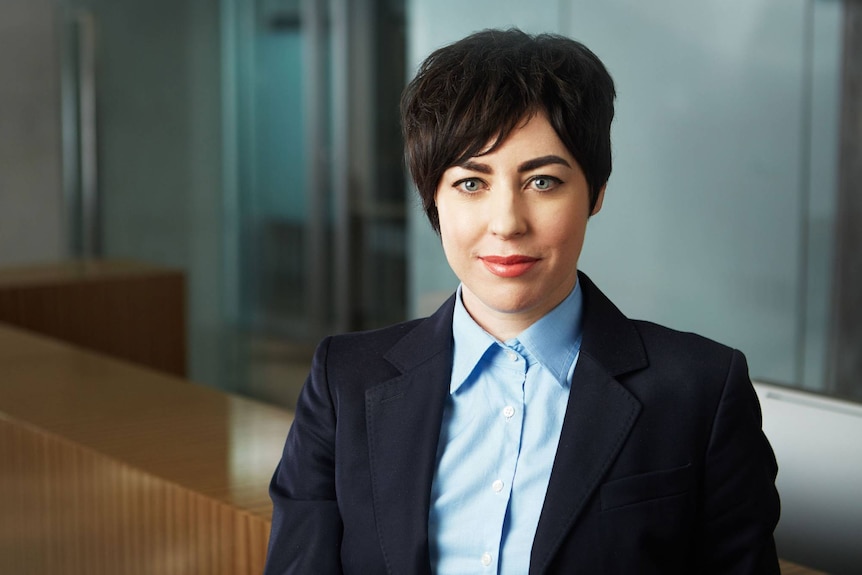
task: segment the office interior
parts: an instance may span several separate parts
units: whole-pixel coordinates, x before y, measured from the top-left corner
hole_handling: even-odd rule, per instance
[[[617,85],[617,110],[612,133],[614,167],[602,212],[590,221],[580,266],[626,314],[711,337],[745,352],[764,412],[764,429],[778,454],[783,513],[777,534],[780,556],[828,573],[862,573],[862,277],[862,4],[857,0],[605,0],[473,0],[1,0],[0,5],[0,273],[72,261],[129,261],[177,271],[184,277],[184,378],[219,393],[291,412],[317,343],[325,334],[372,328],[431,313],[458,286],[404,172],[398,115],[399,93],[423,57],[435,48],[482,28],[516,26],[528,32],[557,32],[583,41],[605,62]]]

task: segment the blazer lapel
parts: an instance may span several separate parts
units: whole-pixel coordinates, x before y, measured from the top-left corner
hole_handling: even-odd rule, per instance
[[[530,573],[544,572],[566,535],[570,531],[621,450],[641,410],[640,402],[615,380],[615,376],[646,367],[648,363],[640,338],[633,326],[584,274],[578,274],[584,295],[584,322],[582,346],[573,377],[571,391],[555,460],[532,549]]]
[[[454,299],[450,298],[434,315],[422,322],[397,343],[385,357],[403,373],[366,391],[366,422],[368,435],[374,512],[377,528],[389,572],[395,574],[406,573],[425,574],[431,572],[427,540],[427,523],[431,486],[436,463],[436,454],[443,409],[448,392],[452,359],[452,314]]]

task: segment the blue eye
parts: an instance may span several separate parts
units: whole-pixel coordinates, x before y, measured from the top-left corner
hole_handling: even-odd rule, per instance
[[[470,193],[478,192],[480,189],[480,181],[476,179],[470,179],[462,180],[456,183],[455,187],[460,189],[465,192]]]
[[[541,191],[546,191],[550,190],[554,188],[562,182],[558,179],[553,177],[545,176],[537,176],[531,180],[531,184],[534,189]]]

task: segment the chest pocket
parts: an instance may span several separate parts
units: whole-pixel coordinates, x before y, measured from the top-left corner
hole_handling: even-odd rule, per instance
[[[603,485],[600,492],[601,508],[602,512],[683,494],[692,489],[693,469],[691,463],[681,467],[635,475],[611,481]]]

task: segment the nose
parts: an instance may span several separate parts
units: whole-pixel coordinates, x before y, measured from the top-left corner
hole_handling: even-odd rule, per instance
[[[528,230],[528,222],[526,207],[519,190],[497,190],[498,193],[491,194],[492,198],[489,207],[489,224],[488,228],[490,233],[502,239],[514,238],[523,235]]]

